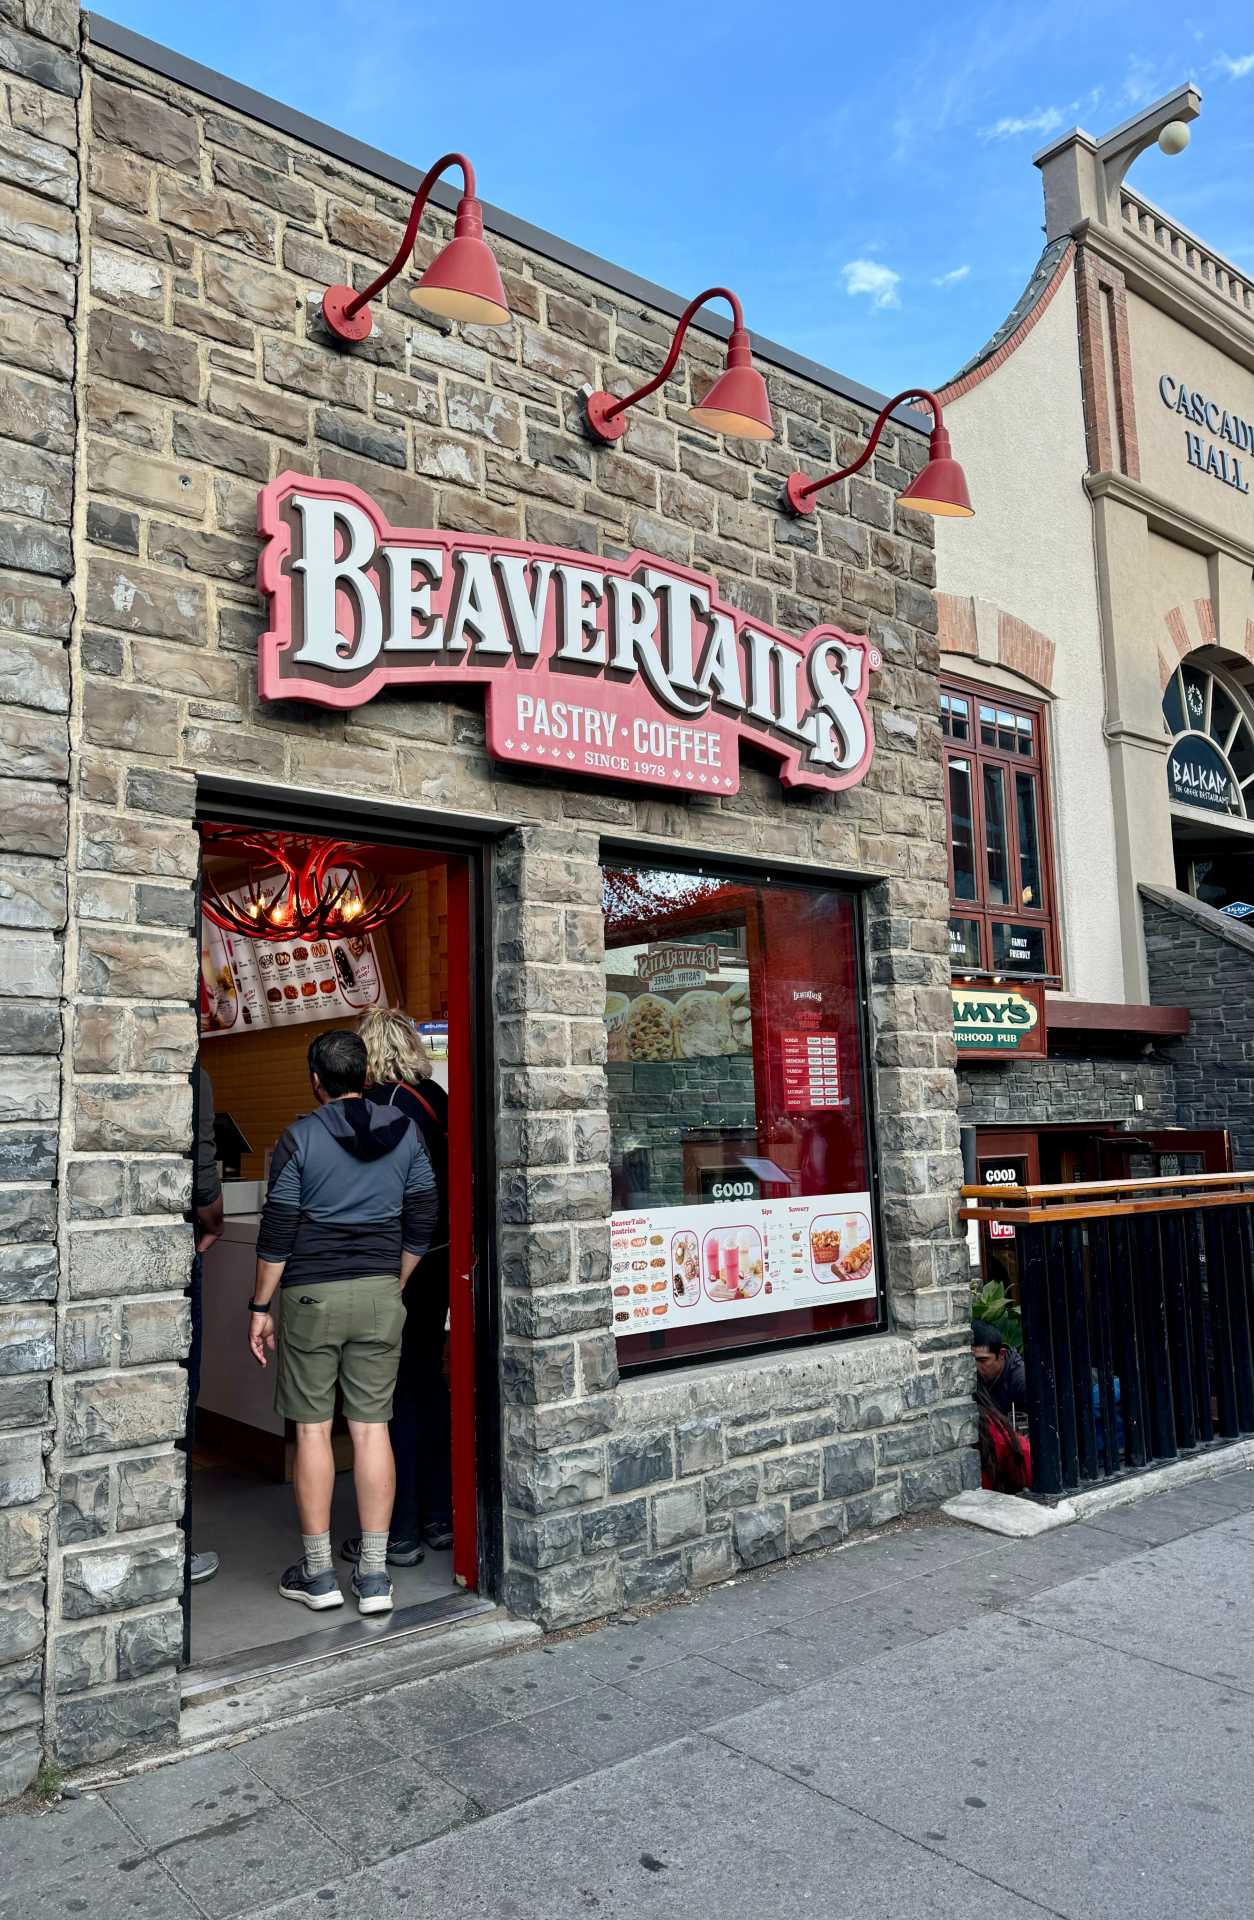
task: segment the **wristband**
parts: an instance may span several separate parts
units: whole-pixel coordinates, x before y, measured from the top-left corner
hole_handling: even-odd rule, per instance
[[[253,1301],[249,1301],[248,1311],[250,1315],[256,1313],[269,1315],[272,1308],[268,1305],[261,1305]]]

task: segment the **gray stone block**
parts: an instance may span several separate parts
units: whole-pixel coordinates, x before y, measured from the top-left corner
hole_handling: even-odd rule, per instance
[[[39,1579],[15,1584],[0,1591],[0,1664],[31,1654],[42,1647],[44,1636],[44,1581]]]
[[[526,1512],[546,1514],[560,1508],[581,1507],[605,1495],[605,1464],[601,1450],[586,1448],[554,1452],[532,1460],[517,1458],[506,1461],[506,1493],[509,1501]]]
[[[98,1763],[135,1747],[177,1738],[180,1693],[177,1673],[170,1671],[133,1685],[74,1695],[59,1706],[56,1729],[56,1757],[63,1766],[72,1767]]]
[[[875,1443],[870,1437],[837,1440],[823,1448],[823,1491],[828,1498],[849,1496],[869,1489],[875,1481]]]
[[[52,1645],[52,1674],[55,1691],[58,1697],[105,1685],[115,1677],[108,1625],[102,1622],[85,1628],[55,1634]]]
[[[658,1550],[665,1550],[695,1539],[703,1533],[705,1524],[704,1505],[700,1481],[669,1489],[654,1496],[652,1500],[653,1539]]]
[[[0,1433],[0,1508],[24,1505],[39,1498],[44,1489],[44,1470],[41,1437],[38,1432]]]
[[[183,1540],[180,1534],[165,1540],[133,1545],[120,1540],[107,1546],[67,1551],[63,1561],[63,1615],[68,1619],[80,1619],[98,1614],[143,1606],[172,1597],[181,1591],[183,1582]]]
[[[716,1415],[677,1423],[675,1434],[678,1476],[683,1477],[721,1467],[724,1459],[721,1421]]]
[[[117,1524],[120,1532],[177,1521],[181,1518],[185,1502],[185,1463],[183,1454],[170,1452],[154,1456],[124,1459],[115,1468],[118,1485]]]
[[[759,1566],[786,1556],[788,1551],[788,1510],[785,1501],[773,1501],[737,1511],[733,1517],[733,1537],[736,1554],[746,1566]]]
[[[185,1426],[187,1385],[184,1371],[172,1367],[98,1378],[74,1378],[69,1382],[66,1400],[66,1450],[70,1455],[142,1447],[181,1436]]]
[[[685,1590],[685,1568],[683,1555],[677,1551],[622,1562],[622,1599],[625,1606],[645,1604],[677,1596]]]
[[[104,1466],[64,1472],[60,1481],[60,1502],[57,1521],[57,1533],[60,1544],[67,1545],[99,1537],[109,1531],[110,1468]]]
[[[118,1622],[116,1632],[117,1675],[119,1680],[137,1679],[163,1668],[176,1667],[182,1655],[183,1627],[181,1607],[176,1603],[155,1612],[141,1614]]]
[[[812,1504],[800,1510],[795,1503],[789,1518],[789,1535],[792,1552],[797,1553],[833,1547],[840,1544],[847,1534],[849,1523],[846,1503],[839,1501]]]
[[[747,1465],[709,1473],[704,1480],[706,1511],[711,1516],[729,1512],[738,1507],[749,1505],[757,1499],[761,1482],[760,1469],[755,1465]]]
[[[55,1317],[50,1307],[33,1305],[0,1308],[0,1377],[49,1371],[55,1363]]]
[[[7,1305],[16,1302],[55,1299],[59,1275],[59,1264],[55,1245],[36,1244],[26,1245],[6,1245],[0,1255],[0,1303]]]
[[[137,1227],[83,1227],[70,1229],[70,1292],[77,1298],[102,1298],[114,1295],[172,1291],[188,1283],[193,1251],[191,1228],[180,1223]]]
[[[607,1449],[607,1465],[610,1494],[624,1493],[674,1478],[673,1441],[669,1431],[647,1433],[632,1433],[610,1440]]]
[[[38,1510],[10,1508],[0,1510],[0,1580],[12,1581],[41,1571],[44,1563],[46,1516]]]
[[[24,1793],[38,1772],[42,1757],[42,1741],[38,1728],[31,1727],[0,1737],[0,1806]]]
[[[594,1554],[609,1552],[644,1541],[647,1537],[647,1503],[643,1498],[597,1509],[581,1514],[580,1521],[582,1545],[585,1553]]]

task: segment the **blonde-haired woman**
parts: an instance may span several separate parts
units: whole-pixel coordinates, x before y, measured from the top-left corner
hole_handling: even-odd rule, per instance
[[[356,1029],[367,1049],[367,1100],[397,1107],[417,1125],[428,1152],[437,1187],[438,1209],[431,1245],[405,1288],[406,1319],[390,1429],[396,1472],[396,1490],[387,1555],[390,1564],[412,1567],[424,1559],[423,1544],[442,1552],[452,1545],[450,1411],[443,1357],[449,1299],[447,1093],[433,1077],[432,1063],[415,1023],[403,1014],[384,1010],[366,1013]],[[356,1558],[360,1540],[349,1539],[341,1549],[346,1559]]]

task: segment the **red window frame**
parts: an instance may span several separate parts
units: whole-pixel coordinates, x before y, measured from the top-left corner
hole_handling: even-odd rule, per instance
[[[974,922],[978,928],[979,964],[951,956],[952,971],[965,976],[982,974],[1061,981],[1061,951],[1055,890],[1046,712],[1043,704],[993,686],[944,675],[939,692],[969,702],[971,739],[963,741],[946,732],[942,709],[942,732],[950,918]],[[972,827],[977,897],[959,899],[954,874],[954,835],[950,799],[950,761],[967,760],[972,766]],[[1010,900],[1002,905],[988,899],[988,846],[985,811],[985,767],[999,770],[1004,784],[1007,836],[1006,847]],[[1014,773],[1030,773],[1036,781],[1041,906],[1024,905]],[[1013,923],[1042,931],[1045,963],[1041,969],[1017,968],[1005,961],[994,964],[993,923]],[[1032,752],[981,743],[980,703],[1032,722]]]

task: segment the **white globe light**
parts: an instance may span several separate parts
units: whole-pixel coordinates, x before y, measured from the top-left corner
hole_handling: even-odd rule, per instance
[[[1166,123],[1159,134],[1157,144],[1162,152],[1168,156],[1179,154],[1188,146],[1191,137],[1188,125],[1182,121],[1177,120]]]

